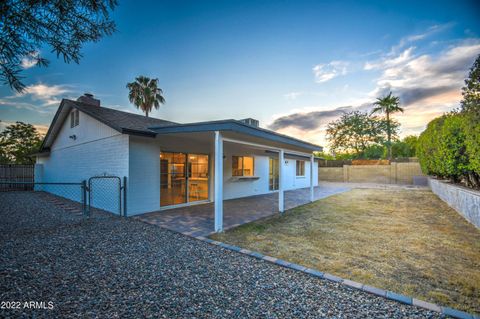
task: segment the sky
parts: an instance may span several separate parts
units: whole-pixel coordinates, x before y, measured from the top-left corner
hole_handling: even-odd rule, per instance
[[[240,119],[250,117],[259,119],[260,126],[328,147],[325,137],[325,126],[347,111],[371,109],[373,101],[391,91],[399,97],[405,112],[394,117],[401,123],[400,136],[421,133],[430,120],[458,106],[461,99],[461,87],[471,65],[480,52],[480,5],[474,1],[247,1],[121,1],[112,14],[118,30],[114,35],[83,46],[81,64],[66,64],[50,52],[51,48],[42,47],[39,52],[51,61],[48,68],[32,67],[25,59],[23,74],[28,88],[24,94],[14,93],[8,86],[0,85],[0,129],[17,120],[33,124],[44,133],[63,98],[75,99],[86,92],[93,93],[103,106],[141,114],[128,100],[127,83],[142,75],[158,79],[167,103],[150,116],[182,123],[221,119]]]

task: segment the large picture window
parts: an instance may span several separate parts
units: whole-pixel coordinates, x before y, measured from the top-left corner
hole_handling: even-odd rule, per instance
[[[232,176],[254,176],[254,159],[253,157],[243,156],[232,156]]]
[[[296,160],[296,176],[299,177],[304,177],[305,175],[305,161]]]

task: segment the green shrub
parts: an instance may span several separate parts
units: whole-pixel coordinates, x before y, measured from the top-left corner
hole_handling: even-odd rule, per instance
[[[470,112],[465,115],[464,129],[466,133],[465,144],[466,149],[466,153],[469,159],[469,166],[468,168],[470,172],[473,172],[474,176],[469,176],[472,178],[480,177],[480,116],[478,113]],[[475,180],[470,182],[475,183]]]
[[[450,179],[456,182],[464,182],[467,186],[474,187],[479,187],[480,167],[480,122],[474,113],[464,113],[453,113],[447,114],[433,120],[428,124],[427,128],[419,137],[416,151],[423,171],[427,174]]]
[[[386,156],[387,150],[385,146],[377,144],[375,144],[367,147],[364,151],[359,158],[366,159],[378,159],[385,158]]]

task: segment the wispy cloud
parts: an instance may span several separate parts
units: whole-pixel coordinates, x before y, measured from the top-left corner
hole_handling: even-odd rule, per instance
[[[16,95],[15,97],[29,97],[35,100],[40,100],[43,106],[47,106],[57,104],[60,102],[61,98],[73,93],[73,89],[71,86],[63,85],[50,85],[42,83],[36,83],[38,84],[33,84],[26,87],[24,92]]]
[[[418,41],[423,40],[435,34],[446,30],[454,26],[454,22],[449,22],[449,23],[433,25],[428,28],[423,32],[406,36],[401,39],[398,44],[392,47],[389,54],[393,55],[397,54],[398,50],[400,50],[406,46],[414,42]]]
[[[314,66],[312,70],[314,74],[316,83],[321,83],[326,82],[336,77],[347,74],[347,67],[349,63],[345,61],[331,61],[330,63],[324,64],[319,64]]]
[[[294,100],[296,99],[304,93],[302,92],[290,92],[286,94],[284,94],[284,97],[288,100]]]

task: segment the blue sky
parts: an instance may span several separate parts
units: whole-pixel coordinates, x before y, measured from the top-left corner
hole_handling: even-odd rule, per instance
[[[252,117],[259,119],[262,126],[324,145],[324,126],[345,111],[356,109],[367,110],[375,98],[390,90],[400,97],[406,113],[396,118],[402,123],[402,135],[420,133],[429,120],[459,105],[461,86],[469,68],[480,51],[480,7],[473,1],[186,1],[121,1],[113,14],[118,28],[117,33],[96,43],[90,43],[85,46],[80,64],[66,64],[49,53],[49,48],[41,48],[41,53],[52,61],[48,68],[29,67],[26,62],[24,73],[28,87],[26,94],[18,95],[5,86],[0,87],[0,117],[3,126],[18,120],[32,123],[43,129],[48,126],[62,98],[75,98],[88,91],[102,100],[102,105],[132,112],[138,112],[128,101],[125,85],[139,75],[158,77],[167,102],[159,111],[152,112],[152,116],[180,122]]]

